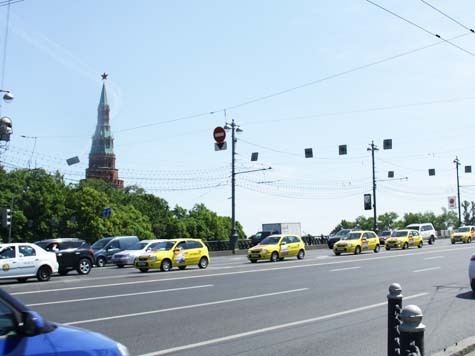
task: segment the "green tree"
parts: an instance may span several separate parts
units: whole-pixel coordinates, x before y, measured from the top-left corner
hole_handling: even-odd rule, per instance
[[[380,230],[386,230],[391,229],[395,227],[395,224],[398,218],[399,217],[397,213],[393,212],[388,212],[378,216],[378,225]]]

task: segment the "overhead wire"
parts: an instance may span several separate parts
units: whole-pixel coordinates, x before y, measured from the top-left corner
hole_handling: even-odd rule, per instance
[[[421,2],[430,7],[455,23],[467,30],[473,33],[475,33],[475,31],[471,28],[465,25],[451,16],[441,10],[430,3],[424,0],[420,0]]]

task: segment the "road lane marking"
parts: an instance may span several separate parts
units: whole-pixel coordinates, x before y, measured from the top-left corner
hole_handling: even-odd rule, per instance
[[[298,268],[304,268],[344,264],[348,263],[369,261],[394,258],[410,257],[443,252],[454,252],[463,251],[469,247],[458,245],[461,247],[454,247],[445,250],[421,252],[417,252],[402,254],[398,254],[387,256],[374,257],[350,259],[347,260],[343,259],[338,261],[306,264],[267,268],[218,273],[194,275],[177,277],[163,278],[126,282],[112,283],[108,284],[96,285],[82,286],[44,290],[26,291],[9,293],[12,295],[25,295],[32,294],[74,290],[98,288],[127,285],[151,283],[160,282],[182,280],[224,276],[246,274],[251,273],[268,272],[293,269]],[[343,257],[334,257],[337,259],[341,259]],[[204,271],[199,270],[201,274]],[[251,267],[255,267],[254,263]],[[140,274],[141,278],[144,275]],[[180,273],[180,271],[175,272]]]
[[[431,268],[422,269],[418,270],[415,270],[412,272],[417,273],[427,271],[439,269],[442,267],[433,267]]]
[[[27,304],[29,307],[46,305],[71,303],[78,302],[94,300],[94,301],[102,299],[107,299],[123,297],[142,295],[158,293],[172,292],[176,291],[180,291],[192,289],[204,288],[208,287],[212,287],[215,285],[209,284],[207,285],[203,285],[187,287],[167,289],[150,291],[142,292],[130,293],[124,294],[95,297],[76,299],[57,301],[44,302],[42,303]]]
[[[76,325],[81,324],[92,323],[100,321],[105,321],[125,318],[146,315],[161,313],[172,311],[182,310],[195,308],[228,303],[261,298],[280,295],[300,292],[308,290],[310,288],[302,288],[296,289],[283,291],[250,296],[210,302],[174,307],[143,312],[134,313],[118,315],[107,317],[85,320],[75,321],[67,323],[61,323],[67,325]]]
[[[428,260],[437,259],[445,258],[445,256],[436,256],[432,257],[428,257],[424,258],[424,260]]]
[[[330,272],[335,272],[349,270],[362,268],[358,266],[356,267],[352,267],[342,268],[330,270]]]
[[[174,352],[187,350],[210,345],[222,342],[229,341],[245,337],[279,330],[302,325],[330,319],[376,308],[387,305],[387,301],[366,306],[347,310],[326,315],[277,325],[259,329],[236,334],[195,343],[176,347],[140,355],[141,356],[148,356],[163,355]],[[428,295],[430,293],[421,293],[403,298],[405,300],[412,299]]]

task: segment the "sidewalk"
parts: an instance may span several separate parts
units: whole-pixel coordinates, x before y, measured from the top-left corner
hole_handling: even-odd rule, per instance
[[[439,352],[435,354],[432,354],[432,356],[475,356],[475,335],[474,337],[470,337],[461,341],[456,344],[449,347],[444,351]]]

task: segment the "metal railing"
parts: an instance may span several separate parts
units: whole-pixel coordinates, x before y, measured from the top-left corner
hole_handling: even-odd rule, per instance
[[[210,252],[211,251],[226,251],[232,249],[229,240],[213,240],[211,241],[204,241]],[[327,244],[328,236],[323,235],[317,236],[306,235],[301,237],[303,242],[308,246],[314,245],[318,245]],[[251,239],[242,239],[237,241],[236,247],[240,250],[245,250],[251,247]]]

